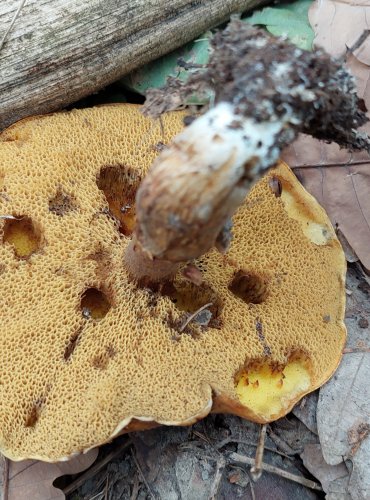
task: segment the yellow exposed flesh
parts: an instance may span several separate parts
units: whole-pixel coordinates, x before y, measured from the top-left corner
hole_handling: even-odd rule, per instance
[[[103,293],[95,289],[89,289],[83,294],[81,302],[81,306],[83,314],[87,317],[91,317],[92,319],[99,320],[105,317],[111,307],[108,300]]]
[[[311,384],[309,372],[305,363],[295,360],[288,363],[282,371],[272,371],[268,364],[263,364],[257,368],[252,369],[246,373],[240,376],[236,387],[236,391],[240,402],[247,407],[252,408],[256,414],[266,419],[272,418],[276,415],[279,415],[290,406],[291,398],[296,397],[307,392]]]
[[[31,222],[27,218],[23,219],[7,219],[4,231],[4,236],[3,240],[8,243],[14,248],[15,254],[19,257],[24,258],[29,256],[37,250],[39,246],[39,239],[35,233]]]

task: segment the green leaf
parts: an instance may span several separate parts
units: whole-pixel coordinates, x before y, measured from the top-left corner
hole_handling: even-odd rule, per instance
[[[209,39],[212,33],[208,32],[196,40],[132,72],[119,81],[124,87],[143,95],[150,88],[159,88],[164,86],[169,76],[176,77],[185,82],[192,71],[191,65],[204,65],[208,62],[209,54]],[[250,16],[242,19],[250,24],[263,26],[271,33],[278,36],[287,36],[292,43],[303,49],[312,50],[312,45],[314,34],[308,19],[308,10],[313,0],[296,0],[289,3],[285,2],[273,7],[267,7],[256,11]],[[207,100],[202,100],[194,96],[186,104],[205,104]],[[179,64],[180,59],[188,65],[186,69]]]
[[[209,37],[212,35],[208,32],[194,41],[189,43],[178,49],[132,72],[119,81],[126,87],[143,95],[144,95],[149,88],[159,88],[165,85],[168,77],[171,76],[178,78],[185,82],[191,73],[193,64],[197,67],[204,65],[208,62],[209,54]],[[194,98],[189,101],[194,104],[204,104],[204,102],[200,102],[199,99]],[[185,62],[185,68],[179,64],[179,60]]]
[[[312,46],[314,34],[308,19],[308,10],[313,1],[310,0],[297,0],[291,3],[286,3],[273,7],[266,7],[259,11],[255,11],[251,16],[244,18],[244,20],[254,25],[264,26],[268,31],[277,36],[286,36],[289,40],[300,48],[307,50],[312,50]]]

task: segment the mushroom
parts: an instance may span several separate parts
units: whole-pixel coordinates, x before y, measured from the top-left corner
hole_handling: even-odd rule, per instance
[[[12,460],[35,458],[47,461],[62,460],[109,441],[121,433],[160,425],[189,425],[213,411],[232,413],[260,423],[283,417],[301,397],[323,384],[338,366],[345,340],[344,311],[345,258],[330,221],[313,197],[306,192],[286,165],[280,164],[257,183],[233,217],[233,239],[226,255],[212,249],[192,262],[190,271],[181,272],[186,264],[177,263],[179,272],[162,280],[140,284],[127,267],[127,253],[135,220],[135,194],[157,152],[157,143],[167,143],[182,127],[182,112],[164,115],[162,125],[142,116],[135,105],[113,105],[61,113],[24,120],[4,131],[0,137],[0,216],[2,239],[0,247],[1,276],[0,359],[0,450]]]

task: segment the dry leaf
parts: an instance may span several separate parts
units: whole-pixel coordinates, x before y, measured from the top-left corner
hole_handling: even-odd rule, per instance
[[[365,30],[370,29],[370,2],[367,0],[320,0],[313,3],[309,11],[309,19],[312,27],[316,34],[314,44],[323,48],[329,53],[336,57],[344,55],[347,49],[353,46],[357,41],[359,37]],[[355,52],[356,57],[365,64],[370,64],[370,39],[368,38]]]
[[[326,144],[321,143],[317,146],[314,139],[303,136],[284,153],[284,160],[293,167],[298,178],[306,188],[326,210],[334,226],[338,228],[344,235],[349,244],[366,269],[370,271],[370,163],[326,167],[325,165],[334,161],[330,159],[330,150]],[[322,155],[314,167],[295,167],[303,164],[294,161],[294,157],[302,157],[312,143],[312,150],[311,155],[317,158],[318,153]],[[339,151],[342,156],[347,153]],[[306,161],[311,159],[306,156]]]
[[[320,392],[317,416],[319,435],[325,461],[332,465],[341,464],[344,458],[352,459],[353,465],[353,471],[350,479],[349,490],[353,499],[370,499],[370,476],[369,472],[370,456],[370,445],[368,433],[357,432],[358,441],[354,444],[353,435],[354,429],[366,428],[370,423],[370,388],[368,383],[370,375],[369,353],[352,353],[345,356],[334,378],[325,385]]]
[[[326,462],[331,465],[337,465],[348,459],[352,462],[353,468],[348,486],[348,490],[353,500],[359,500],[370,499],[370,391],[369,380],[370,376],[369,329],[363,328],[361,318],[370,316],[370,308],[368,286],[366,281],[350,267],[348,275],[347,287],[351,289],[352,293],[348,300],[345,322],[348,330],[347,351],[334,377],[324,386],[320,390],[317,412],[317,424],[323,456]]]
[[[292,413],[313,433],[317,435],[318,433],[317,429],[316,412],[318,399],[319,395],[318,391],[316,391],[304,397],[299,404],[298,404],[293,408]]]
[[[9,487],[8,500],[64,500],[65,496],[61,490],[54,487],[52,482],[58,477],[68,474],[76,474],[90,467],[97,457],[98,453],[98,449],[93,449],[66,462],[48,463],[35,460],[27,460],[19,462],[9,462]],[[0,483],[0,493],[2,488]]]
[[[327,499],[331,497],[336,500],[348,498],[346,493],[349,477],[349,473],[345,464],[341,463],[337,465],[330,465],[325,462],[322,452],[320,444],[307,444],[304,448],[304,452],[300,455],[303,461],[304,466],[308,469],[310,473],[320,481],[323,489],[327,495]]]
[[[340,149],[337,145],[324,143],[302,134],[294,144],[286,149],[282,157],[295,171],[300,180],[326,210],[333,224],[338,227],[366,269],[370,271],[370,158],[368,152],[352,153]],[[339,1],[327,0],[315,1],[309,12],[309,18],[315,33],[314,45],[323,47],[334,56],[343,56],[349,47],[353,46],[365,29],[370,29],[370,0]],[[363,98],[369,110],[370,108],[370,47],[370,37],[353,53],[347,52],[347,65],[356,78],[359,97]],[[362,129],[370,134],[370,122]]]

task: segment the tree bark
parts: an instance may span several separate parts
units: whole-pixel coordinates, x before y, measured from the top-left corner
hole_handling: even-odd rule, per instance
[[[0,51],[0,91],[1,95],[0,130],[23,117],[57,110],[108,85],[133,69],[170,51],[195,38],[211,27],[227,20],[231,13],[244,11],[266,2],[265,0],[137,0],[27,0]],[[5,33],[12,20],[21,0],[1,0],[0,5],[0,16],[1,36]]]

